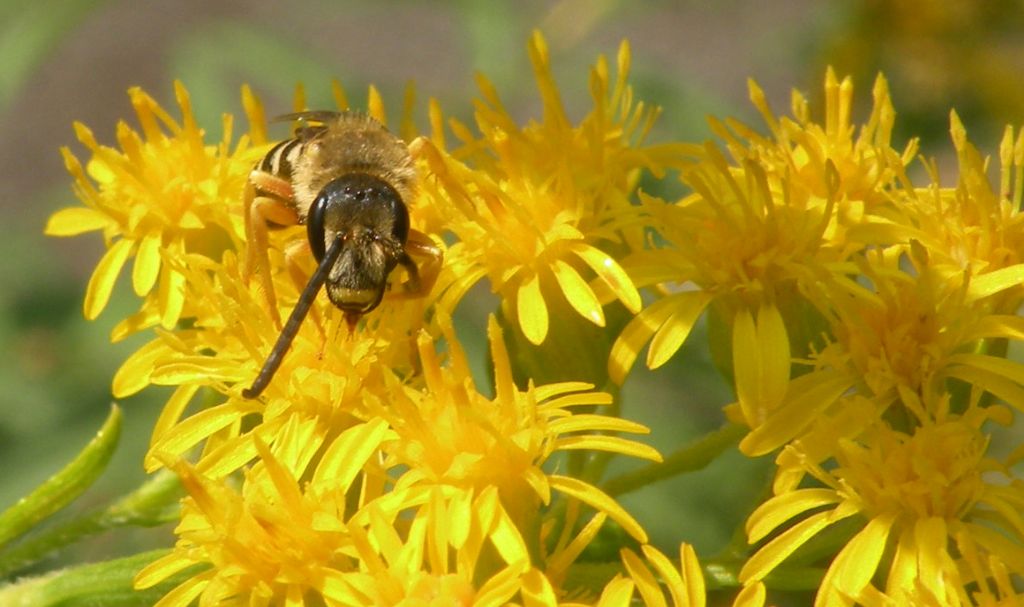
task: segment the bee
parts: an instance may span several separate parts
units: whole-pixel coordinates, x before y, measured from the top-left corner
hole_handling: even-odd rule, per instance
[[[241,392],[245,398],[255,398],[268,386],[321,288],[325,286],[330,301],[342,311],[351,335],[361,317],[376,308],[389,288],[388,277],[399,264],[409,276],[396,292],[397,297],[420,297],[430,292],[440,267],[443,253],[428,236],[411,228],[406,204],[415,194],[417,176],[409,147],[374,118],[355,112],[308,111],[281,116],[277,120],[298,122],[293,137],[276,144],[250,172],[243,196],[247,250],[243,276],[258,275],[276,324],[281,327],[269,270],[268,229],[304,223],[308,241],[285,249],[285,262],[293,276],[300,274],[297,257],[307,245],[318,265],[306,283],[271,352],[251,387]],[[413,260],[413,256],[425,259],[420,267]]]

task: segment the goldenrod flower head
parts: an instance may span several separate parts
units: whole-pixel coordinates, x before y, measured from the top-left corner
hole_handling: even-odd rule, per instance
[[[819,199],[834,198],[841,202],[842,213],[852,213],[852,219],[865,212],[871,213],[886,202],[885,191],[901,176],[903,167],[913,159],[917,150],[916,139],[910,142],[899,152],[892,148],[891,137],[895,116],[886,81],[880,74],[876,80],[873,91],[874,104],[867,122],[858,128],[852,122],[854,85],[849,76],[839,81],[831,67],[826,70],[824,86],[824,120],[820,123],[812,119],[808,101],[801,92],[794,90],[791,97],[793,118],[775,116],[768,105],[764,93],[754,81],[749,81],[750,98],[771,131],[772,138],[764,137],[737,121],[728,121],[725,125],[713,119],[712,127],[728,144],[736,158],[756,157],[760,159],[767,171],[786,178],[794,189],[804,189],[810,195]]]
[[[189,497],[185,499],[181,522],[176,530],[179,540],[173,552],[142,570],[135,579],[138,587],[147,587],[188,566],[199,563],[212,565],[175,588],[158,603],[159,607],[186,606],[198,597],[201,605],[213,605],[229,599],[256,605],[289,604],[304,605],[311,592],[333,602],[346,595],[342,575],[358,568],[357,540],[349,527],[355,514],[346,497],[357,477],[390,434],[385,422],[375,420],[352,427],[338,436],[315,464],[311,461],[318,448],[307,423],[290,423],[289,441],[282,441],[273,450],[257,440],[260,461],[247,471],[240,491],[230,486],[229,481],[207,478],[179,459],[167,462],[182,480]]]
[[[820,449],[828,444],[811,437],[814,425],[827,426],[841,418],[849,420],[849,429],[861,427],[864,421],[885,414],[890,407],[900,407],[895,415],[920,424],[946,413],[928,408],[948,405],[948,400],[937,397],[946,391],[951,380],[961,381],[997,397],[1020,410],[1024,410],[1024,395],[1020,391],[1022,366],[1017,362],[988,354],[981,344],[987,339],[1020,340],[1021,319],[992,312],[988,301],[972,299],[965,275],[947,275],[931,267],[928,256],[917,245],[908,248],[894,247],[853,260],[852,267],[858,268],[858,280],[836,276],[809,290],[813,298],[826,308],[830,323],[830,342],[808,360],[815,369],[780,385],[762,382],[754,385],[763,392],[776,395],[762,422],[741,442],[741,450],[750,455],[763,455],[800,436],[818,446],[811,450],[821,458],[830,454]],[[849,409],[855,402],[860,421],[849,419]],[[746,337],[748,351],[758,340]],[[740,335],[753,335],[748,322],[746,328]],[[743,420],[751,419],[747,408],[743,409]],[[736,358],[742,360],[755,357],[748,353]],[[769,392],[764,386],[779,386]],[[738,344],[734,327],[734,349]]]
[[[433,176],[424,186],[436,206],[446,209],[445,225],[459,241],[451,248],[448,277],[442,276],[449,309],[484,275],[509,306],[525,336],[535,345],[545,341],[549,328],[548,297],[560,292],[580,316],[602,327],[605,321],[602,305],[588,282],[590,276],[635,312],[640,306],[639,294],[610,251],[609,242],[623,240],[618,228],[624,215],[632,213],[630,194],[641,169],[661,170],[674,148],[640,146],[656,114],[638,104],[634,107],[630,88],[625,83],[630,58],[626,44],[620,49],[618,79],[611,86],[606,61],[600,60],[590,79],[595,109],[576,126],[570,124],[551,74],[547,45],[538,32],[531,39],[530,52],[544,107],[544,120],[519,127],[504,108],[491,84],[481,77],[484,100],[477,104],[476,119],[480,137],[455,121],[452,127],[463,145],[449,153],[443,150],[444,138],[435,133],[435,145],[425,146],[424,154]],[[435,114],[433,122],[440,125],[441,117]]]
[[[526,547],[516,529],[502,509],[496,491],[492,488],[467,501],[434,499],[417,514],[404,535],[399,533],[395,520],[372,503],[355,517],[366,518],[367,524],[351,526],[361,567],[343,577],[349,594],[341,604],[352,605],[419,605],[440,607],[450,605],[506,605],[521,592],[526,593],[527,576],[545,578],[531,566]],[[437,511],[447,508],[474,513],[454,528],[442,522],[443,515]],[[493,562],[491,570],[484,565]]]
[[[477,494],[489,487],[497,487],[503,505],[523,532],[539,528],[540,506],[550,504],[552,489],[605,512],[641,541],[647,536],[633,518],[598,488],[574,478],[545,472],[543,467],[556,452],[577,449],[601,450],[660,461],[660,455],[647,445],[600,432],[648,433],[642,425],[609,416],[573,413],[573,407],[611,404],[611,395],[593,391],[590,384],[572,382],[517,388],[512,378],[512,368],[497,323],[492,317],[488,331],[495,372],[495,397],[481,395],[472,382],[468,364],[449,323],[442,321],[450,352],[450,364],[442,367],[434,351],[433,340],[424,335],[418,340],[425,388],[393,389],[394,398],[382,402],[385,408],[376,414],[388,419],[400,439],[386,449],[396,463],[410,468],[397,482],[397,487],[446,486]]]
[[[681,346],[699,315],[713,298],[729,324],[739,308],[753,312],[761,307],[791,308],[801,286],[819,281],[849,254],[864,245],[849,233],[888,200],[885,195],[917,148],[913,142],[900,154],[890,148],[890,138],[894,115],[884,79],[876,81],[874,110],[856,138],[851,118],[853,88],[849,78],[840,83],[830,69],[825,77],[825,120],[823,125],[812,121],[805,97],[793,92],[793,119],[774,117],[758,85],[750,82],[751,98],[771,130],[771,139],[736,121],[712,121],[712,129],[724,140],[736,164],[731,164],[717,147],[709,142],[693,161],[682,165],[682,181],[695,192],[675,205],[645,197],[643,205],[648,225],[664,238],[666,245],[631,256],[625,263],[637,286],[692,285],[698,289],[671,289],[634,319],[612,349],[610,376],[620,383],[647,341],[651,342],[646,364],[653,369],[665,363]],[[788,349],[778,342],[753,344],[758,350],[771,349],[771,358],[788,358]],[[755,409],[771,408],[771,403],[759,403]],[[755,380],[736,378],[738,384]]]
[[[751,543],[775,535],[748,560],[740,574],[745,583],[761,579],[809,539],[840,520],[859,514],[866,523],[836,556],[819,588],[816,605],[840,604],[865,592],[879,568],[887,566],[885,593],[911,592],[921,583],[937,597],[947,596],[943,580],[986,581],[994,575],[990,570],[973,571],[978,577],[962,576],[958,559],[967,552],[992,556],[1002,563],[1019,563],[1023,529],[1015,513],[1024,496],[1019,487],[987,479],[986,473],[1007,473],[1006,467],[987,456],[988,434],[981,427],[990,420],[1006,425],[1013,419],[1009,410],[1000,406],[978,408],[976,391],[973,405],[961,416],[950,415],[919,426],[909,434],[879,422],[855,440],[839,439],[834,468],[828,469],[805,458],[799,441],[785,448],[779,459],[780,469],[802,468],[824,486],[783,491],[759,507],[749,518],[747,528]]]
[[[187,91],[181,83],[175,83],[175,92],[182,115],[180,124],[138,87],[128,91],[143,131],[141,135],[122,122],[117,127],[118,150],[99,144],[90,129],[77,122],[75,128],[79,139],[93,154],[85,168],[67,148],[61,149],[68,170],[75,179],[75,192],[86,206],[67,208],[51,216],[46,228],[47,235],[68,236],[96,230],[102,231],[108,248],[89,281],[84,306],[86,318],[96,318],[106,305],[114,284],[128,259],[133,256],[132,284],[136,295],[147,298],[142,315],[134,321],[133,330],[159,324],[169,329],[185,314],[184,277],[174,261],[194,252],[218,261],[222,251],[238,246],[242,237],[240,218],[236,213],[241,185],[260,150],[249,147],[248,138],[242,137],[232,150],[232,119],[226,115],[223,121],[224,138],[216,146],[203,143],[204,132],[196,125]]]
[[[1019,285],[1024,274],[1024,216],[1020,211],[1024,193],[1024,134],[1009,127],[1005,129],[999,150],[1000,169],[996,186],[989,181],[988,160],[968,141],[966,131],[956,113],[951,113],[951,133],[959,164],[959,172],[956,187],[942,187],[935,162],[924,162],[932,183],[924,187],[914,187],[909,183],[892,195],[907,216],[902,220],[912,230],[911,234],[928,252],[934,266],[945,274],[968,273],[971,277],[969,292],[972,298],[985,298],[997,295],[995,307],[1008,313],[1017,310],[1022,297]]]
[[[127,359],[114,378],[114,392],[121,398],[152,384],[178,386],[154,429],[146,465],[152,471],[169,457],[183,455],[198,445],[205,446],[198,465],[203,474],[218,476],[230,473],[256,456],[256,437],[273,446],[291,418],[314,421],[319,439],[333,435],[359,420],[368,420],[367,409],[388,395],[393,377],[412,378],[415,364],[409,320],[391,317],[399,307],[417,305],[408,303],[382,306],[381,316],[349,336],[340,314],[328,301],[317,301],[316,314],[302,325],[275,378],[258,402],[241,397],[241,389],[250,383],[279,335],[262,296],[243,284],[232,256],[226,256],[224,265],[209,269],[191,263],[184,272],[197,316],[191,328],[162,333]],[[206,387],[228,396],[226,400],[185,417],[185,412],[200,388]],[[286,302],[295,301],[296,289],[283,275],[277,284],[280,297]]]

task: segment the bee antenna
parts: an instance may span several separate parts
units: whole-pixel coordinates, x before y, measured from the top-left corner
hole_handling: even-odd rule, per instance
[[[242,390],[242,396],[247,399],[257,398],[269,384],[281,364],[295,337],[301,324],[325,281],[334,263],[342,251],[343,240],[339,234],[333,241],[307,284],[300,295],[296,304],[263,366],[250,388]]]

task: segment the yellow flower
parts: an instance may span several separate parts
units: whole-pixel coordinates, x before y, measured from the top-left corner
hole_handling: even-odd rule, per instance
[[[349,337],[340,313],[323,297],[316,303],[317,317],[305,320],[275,377],[259,401],[242,398],[241,390],[250,384],[279,335],[263,297],[244,285],[233,257],[226,255],[223,267],[203,268],[191,263],[184,273],[199,318],[191,328],[159,333],[155,339],[132,355],[115,375],[114,393],[122,398],[151,384],[177,386],[153,430],[146,468],[154,471],[169,457],[183,455],[198,445],[204,446],[197,468],[204,474],[219,477],[232,472],[256,456],[256,439],[273,446],[293,419],[314,422],[318,440],[324,440],[360,420],[368,419],[366,400],[385,397],[391,388],[385,377],[413,377],[414,363],[408,318],[404,324],[391,316],[399,313],[386,304],[374,322]],[[206,387],[228,396],[226,400],[184,416],[200,388]],[[293,302],[298,290],[281,274],[276,286],[281,300]]]
[[[369,520],[365,527],[350,525],[361,568],[342,577],[347,591],[339,603],[356,607],[362,605],[396,606],[413,605],[435,606],[460,605],[506,605],[525,589],[528,576],[544,579],[540,573],[531,567],[525,544],[501,507],[495,490],[485,490],[476,500],[460,504],[475,515],[453,528],[439,523],[435,516],[418,514],[411,523],[404,539],[397,531],[395,522],[372,503],[356,516]],[[491,550],[497,554],[494,571],[489,571],[484,565]]]
[[[946,585],[950,580],[962,587],[969,583],[990,584],[999,571],[985,566],[990,562],[1004,563],[1012,571],[1023,571],[1024,526],[1016,515],[1024,501],[1021,485],[1009,485],[987,475],[1008,475],[1008,468],[987,456],[988,434],[982,427],[990,420],[1006,425],[1013,419],[1009,410],[1002,406],[978,407],[979,391],[974,391],[971,405],[963,415],[943,415],[907,434],[878,422],[855,440],[837,438],[836,467],[828,469],[807,458],[799,441],[785,448],[778,459],[781,476],[790,468],[808,473],[824,486],[793,489],[785,487],[755,511],[746,524],[751,543],[771,537],[744,566],[739,577],[745,584],[760,580],[812,537],[843,519],[859,515],[864,522],[831,563],[817,594],[816,605],[850,604],[868,590],[877,573],[888,596],[926,592],[943,599],[952,592]],[[938,411],[949,410],[948,394],[929,408]],[[968,562],[981,568],[963,569]]]
[[[815,201],[807,197],[774,195],[762,169],[750,161],[740,170],[731,168],[718,150],[709,145],[706,158],[685,172],[685,178],[698,192],[675,205],[646,197],[642,207],[669,247],[634,254],[627,263],[638,284],[645,286],[666,283],[677,285],[631,320],[613,346],[608,367],[612,380],[622,382],[645,343],[650,342],[647,363],[653,369],[665,363],[679,349],[705,308],[714,301],[732,335],[733,369],[738,397],[746,423],[756,428],[784,396],[790,375],[790,340],[782,312],[788,303],[799,299],[797,280],[810,280],[822,271],[829,254],[822,244],[822,232],[831,208],[827,201]]]
[[[114,284],[128,259],[134,255],[132,282],[135,294],[146,298],[142,312],[115,330],[115,337],[158,324],[170,329],[187,313],[183,273],[176,263],[187,255],[197,253],[218,261],[222,251],[239,246],[243,231],[238,212],[242,184],[262,149],[249,147],[249,139],[243,136],[232,150],[232,119],[225,115],[223,122],[224,138],[216,146],[203,143],[204,132],[196,125],[187,91],[179,82],[174,86],[182,117],[180,125],[138,87],[128,91],[143,131],[142,136],[122,122],[116,128],[120,151],[99,144],[89,129],[78,122],[75,126],[78,138],[93,154],[85,169],[66,147],[61,150],[68,170],[75,179],[75,192],[86,206],[66,208],[52,215],[46,227],[46,234],[66,237],[100,229],[108,248],[89,281],[84,302],[85,317],[96,318],[107,304]]]
[[[679,145],[640,147],[656,113],[634,103],[626,79],[630,54],[625,44],[620,48],[617,79],[611,84],[605,59],[600,59],[590,78],[595,107],[577,126],[570,125],[552,77],[547,47],[539,32],[534,34],[529,47],[544,108],[544,119],[521,128],[505,110],[491,84],[481,77],[484,100],[477,105],[476,120],[481,133],[478,138],[464,125],[453,121],[453,128],[462,145],[450,152],[445,151],[439,112],[433,111],[434,143],[423,147],[423,154],[433,176],[425,182],[425,190],[458,242],[451,247],[439,286],[446,289],[443,308],[452,309],[470,287],[486,276],[529,341],[540,345],[548,335],[550,297],[559,292],[581,317],[604,327],[604,310],[588,281],[592,275],[601,286],[635,312],[640,306],[639,294],[611,252],[624,237],[625,219],[634,213],[630,197],[642,168],[660,173],[669,160],[678,154]],[[639,240],[638,227],[633,226],[630,239]]]
[[[837,265],[864,246],[864,238],[878,239],[876,232],[855,231],[867,215],[888,210],[887,193],[917,149],[913,142],[900,154],[889,147],[894,114],[884,79],[876,81],[874,110],[855,140],[851,116],[853,87],[848,78],[840,84],[830,69],[825,78],[825,123],[821,126],[811,119],[806,99],[799,92],[793,92],[793,118],[777,119],[768,107],[763,92],[751,81],[750,96],[773,134],[768,139],[738,121],[712,121],[712,129],[723,139],[736,164],[731,164],[717,147],[707,143],[694,160],[681,165],[683,182],[696,192],[674,205],[649,198],[642,200],[647,224],[663,238],[665,246],[635,253],[624,262],[637,287],[660,285],[661,297],[629,323],[613,348],[608,368],[613,379],[621,384],[645,344],[650,343],[646,362],[649,368],[661,367],[681,347],[699,316],[712,300],[733,336],[733,354],[739,347],[748,360],[733,360],[736,385],[749,398],[739,397],[747,424],[756,424],[774,405],[789,375],[789,333],[805,322],[799,289],[838,269]],[[755,314],[761,335],[736,334],[739,325]],[[776,324],[779,315],[792,321]]]
[[[343,574],[358,569],[358,543],[366,539],[354,535],[350,526],[354,513],[346,495],[391,432],[380,419],[353,427],[337,436],[315,465],[309,465],[319,445],[311,440],[310,423],[291,422],[287,439],[272,449],[257,441],[260,462],[247,471],[240,493],[228,481],[208,478],[183,461],[174,459],[165,462],[179,475],[189,496],[184,501],[181,524],[175,529],[179,539],[172,553],[141,570],[135,580],[137,588],[146,588],[196,563],[209,565],[163,597],[156,607],[184,607],[197,598],[204,605],[230,600],[253,605],[287,604],[304,605],[312,592],[337,605],[349,595]]]
[[[863,215],[877,213],[889,206],[886,193],[903,176],[903,169],[917,154],[917,140],[911,140],[901,152],[893,149],[891,139],[895,116],[886,80],[880,75],[874,83],[872,111],[866,123],[858,128],[851,122],[854,86],[849,76],[840,81],[830,67],[825,73],[824,92],[825,117],[822,125],[811,119],[808,100],[800,91],[793,90],[791,109],[794,118],[776,118],[767,103],[764,93],[754,81],[749,81],[750,98],[771,131],[772,138],[763,137],[742,123],[730,121],[724,124],[713,118],[711,123],[713,130],[726,141],[730,150],[737,159],[757,157],[768,172],[785,178],[793,188],[804,189],[817,199],[835,198],[840,222],[829,231],[830,238],[843,236],[842,228],[858,222]]]
[[[488,331],[495,376],[495,397],[486,397],[474,387],[466,359],[449,323],[442,321],[451,359],[448,366],[440,366],[432,338],[423,334],[418,342],[425,388],[395,386],[375,414],[389,421],[399,438],[387,446],[388,464],[409,468],[396,482],[396,490],[422,486],[448,486],[476,496],[489,487],[496,487],[503,506],[534,549],[539,545],[543,506],[550,505],[553,490],[608,515],[639,541],[647,540],[642,527],[610,497],[586,481],[545,471],[543,467],[556,452],[581,449],[605,451],[660,461],[658,452],[646,445],[603,432],[648,433],[642,425],[617,418],[587,413],[572,413],[575,407],[611,404],[610,394],[591,391],[591,385],[570,382],[520,388],[513,382],[511,364],[495,319],[490,320]],[[457,528],[471,512],[452,511],[447,524]],[[563,537],[553,551],[563,550],[569,537]]]
[[[968,291],[971,299],[996,298],[995,308],[1006,313],[1016,312],[1024,295],[1019,286],[1024,279],[1024,216],[1020,211],[1024,195],[1024,134],[1007,126],[999,150],[1000,168],[998,185],[993,188],[988,175],[988,161],[967,139],[967,133],[957,114],[952,112],[950,129],[959,164],[959,174],[956,188],[942,188],[935,162],[924,163],[932,182],[925,187],[913,187],[909,184],[892,195],[904,212],[903,222],[914,229],[912,235],[928,253],[933,265],[944,274],[970,273],[971,279]]]
[[[944,393],[950,380],[962,381],[1006,401],[1018,410],[1024,410],[1024,365],[986,352],[986,340],[1020,340],[1024,323],[1019,317],[991,313],[991,306],[984,300],[972,300],[964,276],[945,275],[929,266],[928,256],[914,246],[910,256],[900,256],[901,248],[895,248],[857,261],[858,279],[836,277],[811,290],[814,299],[830,306],[831,343],[812,356],[813,371],[793,379],[771,414],[741,442],[741,449],[748,455],[763,455],[802,435],[806,441],[813,425],[829,423],[822,418],[843,415],[852,398],[861,398],[875,410],[862,420],[880,415],[894,405],[903,408],[895,415],[920,422],[934,417],[939,412],[928,410],[927,405],[944,402],[934,396]]]

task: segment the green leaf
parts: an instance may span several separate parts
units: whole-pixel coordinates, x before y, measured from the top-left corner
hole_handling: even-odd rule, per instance
[[[81,566],[35,578],[26,578],[16,583],[0,588],[0,605],[31,605],[35,607],[67,607],[89,605],[109,607],[143,607],[153,605],[171,589],[196,573],[196,567],[183,570],[159,584],[143,590],[134,590],[133,578],[143,567],[168,554],[169,550],[158,550],[113,560]]]
[[[0,579],[22,571],[61,548],[87,537],[122,527],[152,527],[177,520],[180,512],[180,499],[183,493],[180,482],[172,472],[163,469],[142,485],[109,506],[51,527],[0,552]]]
[[[36,525],[72,502],[88,488],[104,470],[118,443],[121,427],[121,416],[119,407],[113,406],[110,414],[95,438],[64,468],[0,515],[0,547],[7,545],[10,541],[22,535]]]

